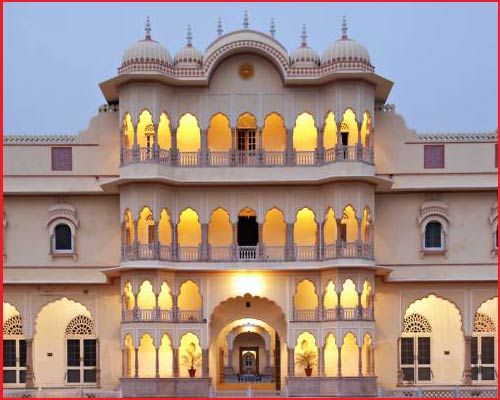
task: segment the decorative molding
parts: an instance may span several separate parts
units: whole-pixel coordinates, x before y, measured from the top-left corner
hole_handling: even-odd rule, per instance
[[[3,335],[6,336],[8,335],[13,336],[22,336],[23,334],[23,324],[22,319],[20,315],[14,315],[6,320],[3,324]]]
[[[419,313],[414,313],[404,318],[404,322],[403,333],[432,333],[432,329],[431,325],[427,319]]]
[[[87,316],[83,315],[78,315],[71,320],[68,324],[64,333],[68,336],[91,336],[95,335],[95,329],[94,324],[91,318]]]
[[[474,320],[474,332],[489,333],[495,333],[496,331],[496,327],[494,321],[487,315],[486,314],[477,312],[475,315]]]
[[[454,142],[458,141],[463,142],[491,141],[498,140],[498,131],[492,132],[482,132],[460,133],[461,132],[453,133],[415,133],[416,140],[420,142],[449,142],[453,141]]]
[[[25,134],[4,135],[3,142],[4,145],[14,145],[37,144],[52,144],[56,145],[63,144],[73,144],[77,143],[78,135],[47,135]]]

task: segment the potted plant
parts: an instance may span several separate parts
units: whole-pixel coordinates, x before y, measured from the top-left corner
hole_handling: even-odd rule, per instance
[[[188,373],[191,378],[195,377],[196,371],[196,367],[199,363],[201,359],[201,352],[197,351],[195,343],[191,343],[187,348],[184,353],[182,357],[183,361],[183,364],[189,366]]]
[[[316,351],[307,349],[295,355],[295,363],[300,366],[304,367],[304,370],[307,377],[310,377],[312,373],[313,368],[312,367],[316,364],[316,360],[317,356]]]

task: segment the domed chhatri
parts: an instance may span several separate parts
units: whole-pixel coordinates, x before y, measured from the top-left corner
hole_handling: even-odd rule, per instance
[[[307,45],[307,37],[306,28],[304,24],[301,37],[302,41],[301,45],[296,51],[291,54],[290,59],[290,66],[296,68],[314,68],[320,66],[320,61],[319,54],[313,49]]]
[[[186,46],[179,50],[176,55],[174,62],[175,66],[180,67],[194,68],[201,67],[203,60],[203,54],[198,50],[192,46],[192,35],[191,28],[192,27],[188,26],[187,34],[186,38],[187,40]]]
[[[172,65],[173,61],[171,56],[167,49],[160,43],[152,39],[151,34],[151,27],[149,17],[148,17],[146,22],[145,33],[145,38],[133,44],[125,51],[122,62],[122,67],[135,63],[157,63],[165,65]]]
[[[368,51],[365,46],[354,40],[347,37],[347,24],[344,16],[342,24],[342,37],[329,46],[325,51],[320,62],[323,66],[334,65],[336,64],[339,68],[346,69],[360,69],[373,71],[373,67],[370,61],[370,57]]]

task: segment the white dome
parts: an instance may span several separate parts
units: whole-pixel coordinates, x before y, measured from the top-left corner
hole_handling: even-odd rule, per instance
[[[361,61],[370,64],[370,57],[368,51],[365,46],[351,39],[343,38],[338,40],[326,49],[322,58],[322,63],[326,65],[343,61]]]
[[[313,49],[307,46],[300,46],[296,51],[291,54],[290,59],[290,66],[297,68],[313,68],[319,66],[320,62],[320,58],[318,53]]]
[[[184,47],[178,51],[178,52],[175,56],[175,65],[181,67],[198,67],[202,65],[203,59],[203,54],[198,50],[189,44]]]
[[[172,57],[166,48],[158,42],[150,38],[146,38],[131,45],[124,54],[121,66],[136,62],[156,62],[162,64],[172,64]]]

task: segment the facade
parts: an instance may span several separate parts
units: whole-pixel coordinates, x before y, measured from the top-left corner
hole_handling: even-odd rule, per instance
[[[340,37],[321,56],[308,46],[305,28],[300,47],[290,54],[275,38],[272,25],[269,34],[251,30],[246,17],[243,29],[225,34],[219,25],[217,36],[203,54],[194,47],[189,32],[186,46],[174,56],[152,37],[148,21],[145,38],[128,47],[117,75],[99,85],[107,101],[91,120],[88,129],[75,136],[5,135],[4,140],[4,304],[3,308],[4,394],[14,395],[75,390],[129,396],[206,396],[226,390],[275,390],[285,395],[363,396],[429,390],[484,396],[496,394],[498,309],[497,286],[497,132],[424,134],[410,130],[393,105],[385,104],[393,83],[376,74],[366,47],[348,37],[345,22]]]

